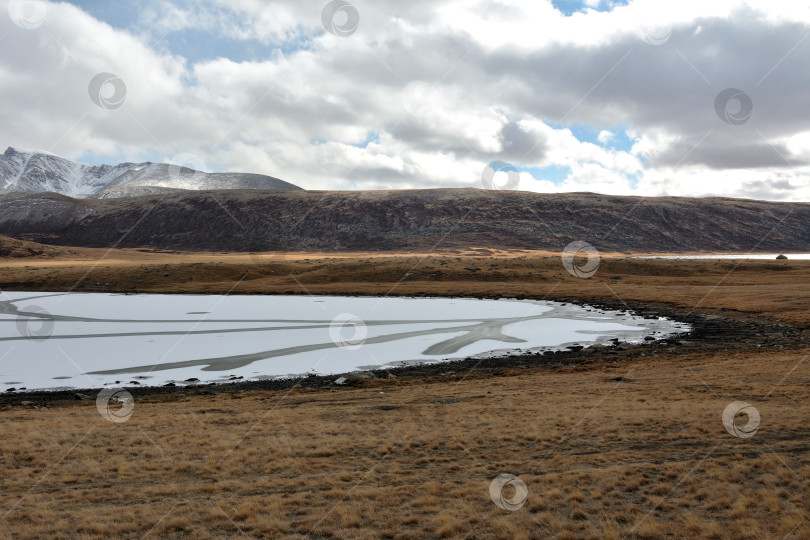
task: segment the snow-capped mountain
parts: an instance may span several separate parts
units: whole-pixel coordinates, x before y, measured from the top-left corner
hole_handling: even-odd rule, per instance
[[[130,197],[170,191],[217,189],[249,189],[300,190],[300,187],[266,175],[243,173],[209,173],[165,163],[124,163],[116,165],[92,165],[75,162],[43,151],[24,150],[10,147],[0,156],[0,191],[35,192],[54,192],[78,198],[111,198]]]

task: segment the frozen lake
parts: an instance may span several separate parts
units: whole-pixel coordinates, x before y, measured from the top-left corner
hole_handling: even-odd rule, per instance
[[[612,338],[636,343],[651,335],[656,338],[689,330],[687,325],[664,319],[645,319],[628,314],[552,302],[478,299],[206,295],[131,295],[96,293],[52,293],[0,292],[0,392],[11,387],[33,389],[92,388],[135,381],[143,385],[160,385],[194,378],[203,383],[228,381],[236,377],[255,379],[321,374],[336,374],[358,370],[437,362],[480,355],[505,355],[523,350],[551,350],[573,345],[605,344]]]

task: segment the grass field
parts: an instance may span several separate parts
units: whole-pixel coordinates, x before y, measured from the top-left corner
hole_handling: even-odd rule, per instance
[[[93,400],[59,404],[48,408],[18,405],[0,408],[0,538],[530,538],[809,538],[810,419],[806,403],[810,381],[810,347],[802,339],[789,348],[768,339],[750,348],[667,349],[648,355],[533,369],[504,369],[502,373],[449,372],[438,378],[372,380],[336,390],[293,390],[204,395],[164,395],[139,398],[129,419],[118,424],[101,417]],[[279,258],[238,255],[149,254],[129,251],[113,253],[99,264],[93,252],[74,257],[0,263],[0,282],[4,289],[69,290],[81,277],[79,290],[130,290],[171,292],[277,292],[411,294],[526,294],[562,298],[652,301],[741,317],[784,321],[802,329],[810,324],[810,261],[664,261],[606,257],[593,279],[569,277],[556,257],[540,254],[453,253],[434,256],[301,255]],[[729,434],[721,418],[728,404],[739,401],[750,403],[762,418],[752,437]],[[490,497],[491,482],[500,474],[512,474],[526,485],[526,498],[510,486],[501,495],[523,505],[513,511],[500,508]]]

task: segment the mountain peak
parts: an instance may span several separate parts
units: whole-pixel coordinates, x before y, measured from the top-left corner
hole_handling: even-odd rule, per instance
[[[209,173],[184,167],[172,167],[165,163],[121,163],[117,165],[93,165],[75,162],[46,151],[25,149],[9,146],[0,157],[0,191],[14,191],[34,193],[51,192],[78,198],[119,198],[174,191],[220,189],[265,190],[300,190],[300,187],[266,175],[243,173]]]
[[[12,146],[8,146],[4,154],[5,155],[22,154],[27,155],[40,154],[49,156],[58,157],[50,152],[44,150],[32,149],[26,149],[18,147]]]

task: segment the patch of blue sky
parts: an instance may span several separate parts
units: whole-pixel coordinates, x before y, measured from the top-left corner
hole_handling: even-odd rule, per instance
[[[519,172],[528,172],[535,180],[544,181],[549,181],[557,185],[561,184],[570,174],[570,168],[566,166],[529,167],[516,166],[515,169]]]
[[[629,182],[630,187],[635,190],[636,189],[637,189],[639,184],[640,178],[643,173],[643,171],[638,173],[632,174],[627,174],[626,176]]]
[[[356,142],[337,141],[332,139],[317,138],[310,140],[310,145],[321,145],[336,142],[334,143],[344,144],[363,149],[367,148],[370,143],[380,143],[379,134],[375,131],[369,131],[364,140]]]
[[[588,142],[596,145],[615,150],[629,152],[635,141],[628,136],[626,126],[615,126],[611,128],[595,128],[591,126],[582,124],[563,125],[552,123],[548,124],[555,129],[568,129],[576,139],[582,142]],[[599,136],[602,131],[608,131],[612,133],[611,137],[603,142],[599,140]]]
[[[582,0],[552,0],[552,5],[560,12],[567,16],[590,9],[597,11],[610,11],[619,6],[627,5],[630,0],[600,0],[597,2],[586,2]]]
[[[379,139],[379,133],[372,131],[367,134],[366,139],[361,142],[350,145],[355,147],[365,149],[369,144],[374,143],[379,144],[380,140]]]
[[[133,24],[139,20],[141,10],[143,6],[141,2],[119,1],[115,2],[108,0],[75,0],[70,2],[95,18],[106,23],[115,28],[128,30],[132,29]]]
[[[247,41],[228,37],[206,30],[188,28],[183,30],[172,32],[163,37],[159,45],[165,47],[170,53],[183,57],[192,64],[222,58],[226,58],[236,63],[245,62],[258,62],[275,59],[281,56],[287,56],[309,47],[310,41],[303,39],[299,39],[279,44],[269,44],[254,40]]]
[[[595,144],[598,144],[604,147],[619,151],[630,152],[636,141],[628,136],[626,127],[620,127],[606,130],[612,132],[610,138],[601,143],[598,139],[599,133],[596,134]]]
[[[531,175],[535,180],[548,181],[558,185],[566,179],[570,173],[570,168],[566,166],[558,166],[556,165],[543,167],[531,166],[522,166],[497,160],[489,163],[489,166],[497,173],[515,171],[521,173],[525,172]]]
[[[181,56],[191,63],[195,63],[222,58],[226,58],[234,62],[258,62],[294,54],[295,52],[311,48],[312,39],[318,34],[305,35],[302,28],[289,39],[278,42],[269,43],[254,39],[239,39],[222,33],[219,29],[186,27],[172,30],[162,33],[146,27],[141,15],[143,10],[150,7],[149,2],[111,2],[107,0],[75,0],[73,3],[94,17],[116,28],[128,31],[136,35],[144,35],[155,42],[150,44],[159,49],[164,49],[173,55]],[[180,7],[194,8],[193,4],[186,4],[179,2]]]

